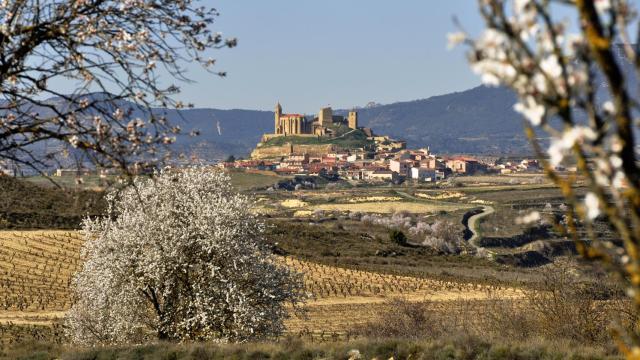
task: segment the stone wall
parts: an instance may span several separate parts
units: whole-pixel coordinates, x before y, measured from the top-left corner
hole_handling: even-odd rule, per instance
[[[324,154],[335,152],[337,150],[335,146],[330,144],[314,145],[303,145],[305,144],[297,145],[286,144],[282,146],[277,146],[259,147],[253,150],[251,154],[251,159],[278,159],[284,156],[288,156],[290,153],[299,154],[307,154],[311,156],[320,156]]]

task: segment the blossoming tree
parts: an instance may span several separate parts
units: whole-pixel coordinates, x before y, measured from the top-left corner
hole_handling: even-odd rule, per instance
[[[626,0],[479,0],[479,7],[487,27],[479,38],[474,39],[464,32],[449,35],[452,43],[465,43],[470,47],[469,58],[473,70],[480,75],[485,84],[508,86],[520,97],[515,109],[526,117],[526,131],[548,175],[558,185],[569,204],[566,231],[574,238],[581,253],[589,257],[602,260],[616,270],[627,283],[636,309],[640,309],[640,171],[637,160],[638,152],[634,134],[638,129],[636,116],[639,109],[637,81],[640,70],[640,38],[632,39],[628,32],[633,24],[638,25],[637,13]],[[592,226],[597,219],[607,222],[618,235],[622,242],[602,241]],[[626,354],[640,354],[639,342],[632,334],[618,334]],[[556,169],[567,158],[577,164],[578,175],[564,175]],[[575,23],[554,17],[557,7],[568,7],[575,15]],[[585,179],[589,190],[585,197],[578,196],[573,185],[580,179]],[[588,244],[580,241],[577,227],[584,225],[592,241]],[[542,132],[551,139],[549,144],[542,143],[537,136]],[[625,72],[625,64],[629,64],[632,71]]]
[[[107,217],[84,220],[83,231],[86,241],[83,252],[86,263],[74,279],[76,301],[65,317],[70,337],[74,342],[88,344],[140,343],[153,339],[180,340],[218,340],[239,341],[262,338],[281,334],[287,312],[286,303],[299,310],[303,292],[301,276],[278,263],[265,246],[262,236],[264,225],[250,212],[251,200],[233,191],[225,173],[199,168],[189,168],[174,171],[164,170],[153,179],[135,179],[131,186],[120,192],[108,195],[109,209]]]
[[[130,165],[156,163],[163,159],[157,150],[173,142],[180,128],[169,122],[161,113],[150,111],[154,107],[180,108],[186,106],[175,98],[180,88],[171,82],[187,81],[184,64],[194,61],[208,68],[215,62],[206,55],[211,49],[236,45],[235,39],[225,39],[210,29],[217,12],[192,0],[163,1],[157,0],[0,0],[0,126],[0,160],[41,171],[67,158],[76,157],[82,163],[90,162],[103,167],[118,167],[128,171]]]

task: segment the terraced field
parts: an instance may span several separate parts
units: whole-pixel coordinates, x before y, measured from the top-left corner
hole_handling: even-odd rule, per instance
[[[66,231],[1,231],[0,236],[0,321],[19,321],[19,313],[26,313],[22,320],[28,319],[34,322],[40,321],[43,316],[57,316],[71,305],[69,290],[72,274],[76,272],[81,265],[80,252],[82,241],[78,233]]]
[[[308,306],[308,315],[306,319],[293,317],[287,321],[287,328],[289,332],[317,337],[338,336],[343,337],[354,327],[365,324],[375,318],[377,313],[385,307],[388,300],[394,298],[403,298],[410,301],[428,301],[441,304],[439,308],[444,312],[457,311],[461,304],[472,302],[483,303],[490,298],[515,299],[522,297],[522,291],[514,288],[498,288],[472,283],[462,283],[440,280],[383,274],[317,264],[292,258],[284,259],[286,265],[305,274],[305,286],[310,295]]]
[[[303,273],[307,292],[309,296],[307,318],[292,317],[287,323],[287,330],[293,333],[305,333],[314,336],[342,336],[356,325],[366,323],[389,298],[402,297],[412,301],[434,301],[438,302],[482,300],[487,298],[489,288],[483,285],[383,274],[322,265],[287,257],[280,259],[285,265]],[[0,324],[27,325],[51,325],[62,317],[71,304],[70,289],[72,274],[80,268],[82,263],[80,252],[82,241],[78,233],[65,231],[0,231],[0,320]],[[521,296],[520,290],[511,288],[491,289],[495,297],[497,290],[502,298],[517,298]]]

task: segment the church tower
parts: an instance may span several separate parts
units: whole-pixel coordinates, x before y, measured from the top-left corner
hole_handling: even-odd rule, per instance
[[[358,127],[358,123],[357,112],[353,111],[352,111],[348,113],[348,124],[349,128],[353,129],[357,129]]]
[[[279,102],[278,102],[275,109],[275,128],[274,133],[277,134],[279,133],[280,122],[280,118],[282,114],[282,108]]]

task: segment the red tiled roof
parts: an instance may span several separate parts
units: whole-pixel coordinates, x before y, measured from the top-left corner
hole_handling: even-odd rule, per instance
[[[301,171],[301,169],[297,168],[279,168],[274,170],[276,171],[274,172],[280,172],[284,173],[286,172],[288,173]]]

